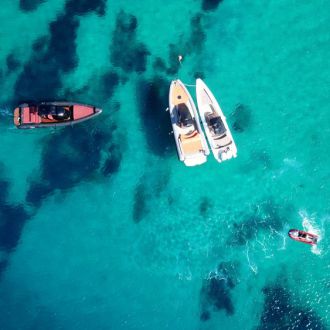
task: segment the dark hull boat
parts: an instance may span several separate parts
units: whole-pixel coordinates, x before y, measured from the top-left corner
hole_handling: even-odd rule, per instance
[[[14,122],[17,128],[26,129],[45,127],[58,127],[70,125],[90,119],[100,114],[102,110],[93,106],[69,102],[42,102],[40,103],[27,103],[19,105],[14,111]]]
[[[318,236],[314,234],[306,232],[301,230],[291,229],[288,233],[289,237],[296,241],[304,243],[311,245],[315,245],[317,244]]]

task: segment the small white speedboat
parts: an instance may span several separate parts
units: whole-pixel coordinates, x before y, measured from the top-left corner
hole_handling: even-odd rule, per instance
[[[180,161],[183,161],[186,166],[194,166],[202,164],[207,161],[207,155],[209,155],[209,149],[203,132],[200,125],[197,111],[192,98],[185,86],[180,80],[175,80],[171,82],[169,96],[169,108],[174,136]]]
[[[196,79],[196,93],[198,108],[202,123],[211,148],[214,156],[217,161],[220,162],[237,157],[237,149],[231,133],[227,124],[226,119],[219,105],[211,91],[201,79]]]

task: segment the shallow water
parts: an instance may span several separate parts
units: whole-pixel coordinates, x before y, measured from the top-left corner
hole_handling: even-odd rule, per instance
[[[330,73],[329,3],[319,0],[308,3],[245,1],[169,0],[165,7],[161,1],[76,1],[4,0],[0,10],[1,31],[0,66],[0,127],[2,131],[0,152],[0,329],[326,329],[330,327],[329,311],[330,265],[327,235],[329,231],[329,155],[327,148],[330,135],[328,114]],[[219,164],[210,156],[203,166],[188,168],[178,161],[166,107],[169,82],[178,77],[188,84],[194,84],[195,77],[202,77],[218,98],[232,130],[238,149],[238,159]],[[102,116],[83,124],[64,129],[20,131],[13,127],[11,110],[20,100],[67,99],[95,104],[105,109]],[[319,233],[322,239],[316,250],[288,239],[287,232],[291,228],[308,228]],[[177,60],[178,54],[183,54],[182,65]]]

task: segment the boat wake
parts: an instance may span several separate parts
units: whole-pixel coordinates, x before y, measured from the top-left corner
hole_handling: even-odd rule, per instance
[[[279,241],[280,244],[277,250],[286,250],[286,244],[288,236],[287,233],[289,230],[289,224],[286,223],[284,226],[284,230],[283,230],[280,232],[279,232],[275,230],[274,231],[281,239]]]
[[[3,117],[13,117],[13,113],[9,107],[0,107],[0,116]]]
[[[308,216],[307,212],[303,210],[298,212],[300,213],[299,214],[302,219],[302,224],[304,231],[309,232],[318,236],[318,245],[313,245],[311,248],[312,253],[319,255],[323,252],[322,251],[319,247],[319,244],[322,239],[322,233],[316,222],[315,217],[311,216]]]
[[[257,274],[258,272],[258,266],[253,262],[251,262],[249,254],[249,246],[247,241],[246,246],[246,255],[249,267],[254,274]]]

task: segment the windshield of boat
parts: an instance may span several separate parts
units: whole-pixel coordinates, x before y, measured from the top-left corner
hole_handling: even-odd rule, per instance
[[[182,103],[177,106],[178,116],[178,122],[180,126],[188,127],[193,125],[193,119],[190,112],[188,108],[185,104]]]
[[[221,135],[225,133],[226,131],[226,129],[223,122],[222,121],[220,117],[214,117],[210,119],[209,124],[210,125],[212,130],[213,130],[214,134],[219,135]]]

